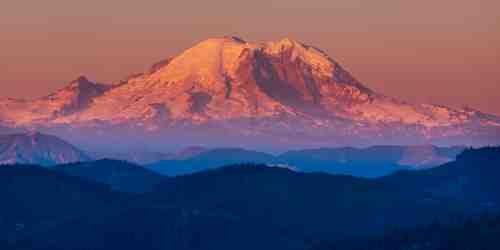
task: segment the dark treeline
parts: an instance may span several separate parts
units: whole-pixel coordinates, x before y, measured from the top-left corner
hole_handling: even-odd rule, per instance
[[[455,223],[450,225],[444,225],[437,223],[411,230],[405,231],[395,231],[388,233],[383,236],[378,238],[364,239],[330,243],[323,242],[318,244],[311,249],[316,250],[496,250],[500,249],[500,216],[496,215],[486,214],[478,218],[470,218],[459,223]]]
[[[466,150],[457,160],[434,169],[419,171],[404,171],[378,179],[357,178],[352,176],[297,172],[286,168],[247,164],[224,167],[189,175],[174,177],[157,176],[136,166],[122,162],[104,161],[66,166],[75,168],[71,171],[55,168],[51,170],[35,166],[12,166],[0,168],[0,249],[52,250],[127,249],[159,250],[166,249],[187,250],[193,249],[214,250],[237,249],[241,250],[266,249],[295,250],[311,249],[330,250],[421,250],[485,250],[496,249],[500,216],[480,216],[486,211],[498,215],[500,211],[500,148],[487,148]],[[350,242],[344,239],[359,239]],[[149,185],[153,181],[158,184]]]

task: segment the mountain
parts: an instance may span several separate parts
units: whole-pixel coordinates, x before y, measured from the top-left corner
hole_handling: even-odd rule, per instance
[[[90,160],[88,156],[78,149],[70,144],[52,135],[47,135],[36,132],[31,132],[22,134],[0,135],[0,165],[5,164],[14,164],[18,163],[25,164],[37,164],[47,166],[75,162],[80,162]]]
[[[215,149],[203,151],[193,155],[189,158],[181,158],[178,160],[168,160],[162,161],[149,165],[148,168],[164,175],[172,176],[188,174],[198,172],[205,170],[234,164],[245,163],[272,163],[276,161],[275,156],[265,153],[236,148],[221,148],[219,149]],[[181,151],[181,156],[187,156],[182,152],[186,151]]]
[[[461,147],[438,147],[431,145],[415,145],[413,146],[375,146],[364,148],[329,148],[313,149],[290,151],[278,156],[278,162],[293,166],[302,171],[319,171],[331,173],[368,177],[377,177],[389,174],[404,169],[423,169],[435,167],[454,160],[465,148]]]
[[[110,153],[102,152],[94,152],[90,153],[93,159],[101,160],[106,159],[110,159],[126,161],[132,163],[142,165],[146,165],[155,163],[164,160],[169,160],[175,158],[175,154],[168,153],[154,152],[143,152],[133,151],[131,152]]]
[[[197,172],[204,170],[233,164],[254,163],[268,164],[276,166],[287,167],[298,171],[311,172],[321,172],[351,175],[362,177],[377,177],[390,174],[402,169],[420,169],[431,168],[454,160],[465,148],[461,147],[438,147],[430,145],[419,145],[415,146],[374,146],[366,148],[329,148],[313,149],[289,151],[276,156],[256,151],[232,148],[205,150],[190,157],[170,159],[147,165],[150,169],[162,174],[172,176]]]
[[[70,115],[86,109],[92,103],[94,98],[98,97],[111,88],[109,85],[96,83],[89,81],[85,76],[81,76],[70,82],[66,87],[51,94],[35,100],[27,100],[9,99],[0,101],[0,119],[8,124],[17,125],[32,125],[41,124],[57,120],[58,117]]]
[[[209,151],[209,149],[199,146],[191,146],[180,150],[177,152],[176,153],[174,159],[177,160],[183,160],[191,158],[196,156],[202,153]]]
[[[208,151],[209,149],[199,146],[190,146],[177,151],[178,152],[170,153],[140,151],[116,152],[94,152],[90,153],[93,159],[110,159],[121,160],[141,165],[148,165],[160,162],[160,161],[183,160],[193,157],[201,153]]]
[[[111,160],[99,160],[97,161],[59,165],[52,169],[70,176],[77,176],[92,181],[109,185],[112,190],[123,192],[136,193],[143,193],[152,191],[155,186],[165,179],[165,177],[158,175],[140,166],[123,161]]]
[[[433,169],[417,171],[402,171],[395,174],[380,178],[380,180],[388,184],[401,187],[404,192],[423,192],[427,194],[430,201],[444,199],[465,200],[474,204],[475,208],[479,210],[499,207],[500,202],[500,194],[499,190],[495,190],[497,183],[497,177],[500,176],[500,147],[488,147],[480,149],[469,149],[457,156],[457,160]],[[425,183],[424,187],[421,183]]]
[[[399,161],[400,165],[410,166],[416,169],[420,169],[429,168],[441,165],[454,160],[461,153],[466,149],[462,146],[444,147],[438,147],[431,145],[418,145],[416,146],[409,146],[404,150],[401,158]]]
[[[442,250],[446,249],[461,250],[481,249],[486,250],[495,250],[500,248],[500,240],[498,236],[500,233],[500,216],[496,215],[484,215],[479,218],[470,218],[461,222],[450,225],[433,224],[425,227],[421,227],[411,230],[390,232],[381,237],[366,239],[360,239],[342,242],[338,242],[329,244],[325,243],[320,243],[311,249],[318,250],[399,250],[405,249],[424,250]]]
[[[424,104],[414,104],[378,93],[362,83],[322,50],[291,39],[260,43],[252,43],[236,37],[225,37],[205,40],[178,55],[154,65],[152,69],[140,74],[136,74],[110,87],[92,83],[82,77],[73,82],[70,86],[47,97],[32,101],[26,101],[7,99],[0,102],[0,118],[4,123],[19,127],[35,127],[58,134],[79,144],[96,145],[111,141],[118,147],[162,146],[167,142],[181,142],[174,144],[179,148],[189,145],[205,145],[209,147],[234,147],[283,149],[342,146],[350,145],[361,146],[388,144],[486,145],[500,143],[500,118],[469,108],[456,109],[438,105]]]
[[[42,169],[29,170],[30,178],[16,178],[25,175],[22,168],[4,168],[1,175],[0,191],[7,195],[0,196],[9,209],[0,214],[12,222],[9,233],[12,247],[5,249],[162,249],[166,248],[181,249],[312,249],[315,243],[327,240],[331,242],[354,238],[359,239],[376,238],[395,228],[406,230],[438,222],[444,225],[456,222],[457,218],[475,216],[487,211],[495,213],[500,211],[500,192],[497,179],[499,172],[500,148],[485,148],[464,151],[455,161],[433,169],[418,171],[405,171],[386,177],[373,180],[348,176],[297,172],[282,168],[254,165],[231,166],[179,177],[167,178],[150,193],[137,196],[110,194],[105,190],[97,190],[99,184],[92,190],[81,179],[48,172]],[[29,230],[25,233],[22,226],[16,227],[23,215],[30,218]],[[62,194],[72,191],[84,194],[83,200]],[[29,213],[39,202],[43,209]],[[25,183],[41,183],[39,188]],[[77,190],[69,185],[74,179]],[[47,190],[57,195],[47,195]],[[52,216],[58,213],[62,216]]]
[[[500,207],[500,193],[496,179],[500,174],[500,148],[469,149],[458,156],[457,160],[432,169],[417,171],[404,171],[378,179],[369,179],[314,173],[301,173],[283,168],[242,166],[220,168],[196,174],[172,178],[158,187],[158,194],[176,204],[186,202],[196,208],[221,208],[229,214],[250,216],[282,225],[291,230],[296,226],[297,230],[313,223],[319,223],[309,228],[319,234],[324,230],[338,236],[354,232],[361,233],[364,229],[396,225],[409,225],[426,221],[431,222],[436,219],[445,221],[463,213],[479,213],[483,211],[498,211]]]
[[[2,205],[0,209],[0,242],[5,241],[10,242],[57,227],[74,219],[99,214],[103,216],[109,212],[108,208],[112,204],[122,199],[120,195],[111,192],[107,186],[85,181],[79,178],[66,176],[41,167],[22,165],[17,165],[13,167],[6,167],[0,168],[0,194]]]

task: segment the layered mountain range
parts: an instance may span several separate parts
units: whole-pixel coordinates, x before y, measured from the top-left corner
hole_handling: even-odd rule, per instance
[[[10,99],[0,101],[0,124],[8,127],[35,128],[49,131],[81,144],[96,144],[96,139],[89,140],[89,135],[98,135],[101,144],[108,138],[112,138],[121,145],[164,145],[165,141],[188,145],[260,147],[264,146],[286,148],[351,145],[398,144],[419,144],[423,143],[480,145],[500,143],[500,118],[469,108],[457,109],[438,105],[410,103],[375,92],[360,82],[338,63],[321,50],[290,39],[261,43],[251,43],[235,37],[224,37],[206,40],[174,57],[162,61],[154,65],[149,71],[131,76],[114,85],[94,83],[84,77],[79,77],[68,86],[46,97],[31,101]]]
[[[498,179],[500,172],[500,147],[464,151],[454,161],[433,169],[418,171],[406,171],[373,180],[348,176],[298,172],[287,169],[262,165],[248,165],[231,166],[184,176],[172,177],[157,176],[138,167],[121,162],[95,162],[48,169],[35,166],[21,166],[0,168],[0,222],[0,249],[62,250],[115,249],[142,249],[146,250],[171,249],[189,250],[196,249],[220,250],[231,249],[279,249],[288,250],[313,249],[328,242],[340,244],[325,249],[451,249],[464,250],[476,249],[497,250],[499,223],[493,221],[485,223],[470,230],[446,229],[448,224],[461,223],[462,218],[476,218],[484,212],[496,215],[500,214],[500,191]],[[436,230],[419,238],[422,233],[420,227],[429,225]],[[385,236],[404,230],[396,240]],[[137,196],[136,191],[147,191]],[[465,223],[468,228],[475,224]]]
[[[320,172],[350,175],[361,177],[377,177],[387,175],[403,169],[421,170],[435,167],[454,160],[466,148],[460,147],[438,147],[430,145],[420,145],[416,146],[374,146],[366,148],[325,148],[289,151],[279,155],[273,155],[262,152],[246,150],[237,148],[221,148],[202,151],[184,159],[177,157],[165,158],[154,163],[145,165],[150,169],[164,175],[173,176],[183,175],[221,167],[234,164],[242,164],[252,162],[290,169],[301,172]]]
[[[282,154],[276,155],[239,148],[218,148],[210,149],[199,147],[190,147],[171,153],[145,152],[111,153],[86,153],[65,141],[57,137],[36,132],[0,135],[0,165],[27,164],[36,164],[51,168],[57,168],[65,171],[70,174],[99,174],[100,179],[112,182],[116,179],[118,184],[127,182],[127,178],[138,172],[139,175],[150,175],[150,172],[139,165],[164,175],[173,176],[188,174],[233,164],[260,163],[306,172],[321,172],[368,177],[374,177],[386,175],[402,169],[420,169],[436,167],[452,160],[466,148],[460,147],[438,147],[430,145],[410,146],[376,146],[365,148],[325,148],[289,151]],[[118,168],[124,172],[114,171]]]

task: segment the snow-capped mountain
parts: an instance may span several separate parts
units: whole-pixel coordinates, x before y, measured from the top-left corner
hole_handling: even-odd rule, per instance
[[[42,134],[35,132],[21,134],[3,135],[0,136],[0,165],[13,164],[37,164],[46,166],[50,166],[60,164],[88,161],[90,158],[77,148],[66,142],[54,136]]]
[[[125,134],[138,137],[152,135],[154,139],[187,140],[187,144],[251,146],[259,143],[280,145],[313,146],[427,143],[450,144],[490,144],[500,142],[500,118],[470,109],[455,109],[443,106],[426,104],[413,104],[377,93],[358,81],[338,63],[321,50],[290,39],[263,43],[251,43],[235,37],[207,39],[177,56],[157,63],[147,72],[130,77],[111,87],[93,83],[82,77],[73,82],[67,87],[47,97],[32,101],[6,100],[0,102],[0,118],[4,123],[19,127],[41,127],[45,129],[66,128],[66,136],[76,129],[105,136],[111,134],[116,137]]]

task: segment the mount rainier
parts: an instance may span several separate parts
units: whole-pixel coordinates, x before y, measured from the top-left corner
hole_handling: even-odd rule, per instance
[[[360,82],[337,62],[320,49],[290,39],[261,43],[251,43],[236,37],[224,37],[205,40],[178,55],[155,64],[149,71],[132,76],[112,85],[95,83],[82,76],[72,82],[66,87],[47,96],[34,100],[0,99],[0,126],[19,129],[35,129],[59,135],[72,142],[87,145],[99,145],[115,142],[117,146],[128,147],[158,147],[167,143],[183,146],[189,145],[262,147],[277,148],[319,147],[349,145],[364,146],[378,144],[419,144],[423,143],[476,145],[497,144],[500,140],[500,118],[469,108],[457,109],[438,105],[410,103],[375,92],[366,85]]]

